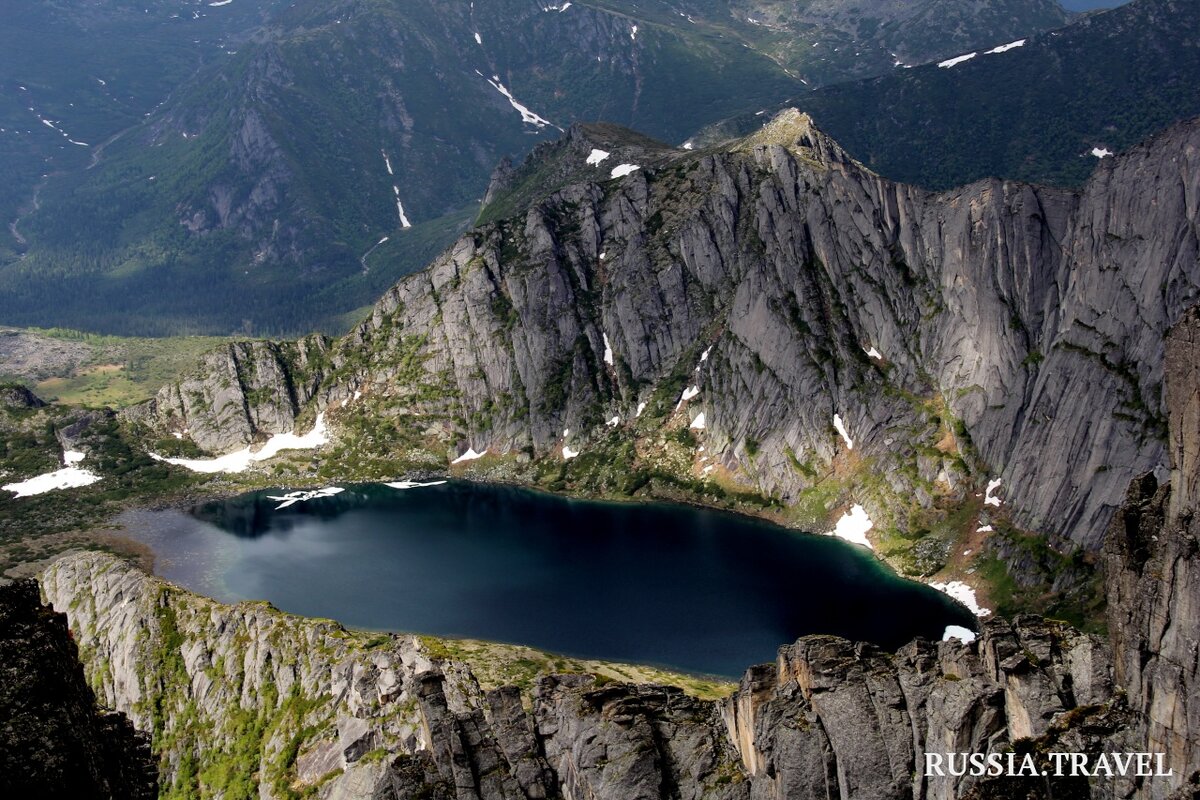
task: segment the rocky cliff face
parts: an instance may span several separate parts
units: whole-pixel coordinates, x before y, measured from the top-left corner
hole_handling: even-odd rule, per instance
[[[156,771],[147,738],[136,732],[125,714],[98,709],[92,690],[88,687],[64,616],[42,605],[36,582],[24,581],[0,586],[0,793],[7,797],[76,798],[91,800],[149,800],[156,796]]]
[[[1161,486],[1149,475],[1135,482],[1111,527],[1104,551],[1110,589],[1109,622],[1116,657],[1116,677],[1127,690],[1130,705],[1140,711],[1146,721],[1148,749],[1168,753],[1173,763],[1187,766],[1183,771],[1195,782],[1200,764],[1200,706],[1196,698],[1200,633],[1196,623],[1200,593],[1200,552],[1196,512],[1200,496],[1200,373],[1200,310],[1193,310],[1172,332],[1166,348],[1166,402],[1171,411],[1169,450],[1171,461],[1170,484]]]
[[[128,412],[127,417],[133,421],[153,421],[162,432],[186,436],[202,448],[218,450],[254,442],[260,435],[290,431],[296,426],[297,418],[313,398],[327,371],[326,355],[330,342],[324,337],[314,335],[293,343],[278,343],[258,341],[229,344],[205,356],[199,370],[192,377],[162,388],[151,401]]]
[[[1167,340],[1166,381],[1174,487],[1159,489],[1152,475],[1138,479],[1108,532],[1106,550],[1111,642],[1035,617],[990,621],[975,643],[914,641],[894,654],[832,637],[807,637],[781,649],[776,663],[752,667],[726,700],[703,701],[672,687],[620,683],[586,674],[546,675],[523,688],[479,682],[472,665],[438,654],[418,638],[348,632],[332,622],[296,619],[261,604],[226,606],[180,591],[107,555],[77,554],[56,562],[42,577],[45,596],[68,616],[92,684],[101,697],[155,737],[167,796],[290,796],[299,790],[327,798],[540,798],[794,800],[805,798],[1179,798],[1192,796],[1200,782],[1200,722],[1195,712],[1197,641],[1200,637],[1194,520],[1200,332],[1200,310],[1190,312]],[[1051,766],[1047,753],[1163,752],[1171,777],[993,778],[930,774],[926,755],[964,752],[1029,754],[1039,770]]]
[[[800,507],[827,500],[830,492],[865,503],[880,528],[921,529],[921,512],[947,498],[965,502],[989,480],[1000,479],[998,495],[1018,525],[1095,550],[1131,478],[1164,462],[1161,337],[1198,296],[1197,206],[1200,198],[1200,124],[1185,124],[1105,165],[1081,193],[989,180],[937,195],[874,176],[794,111],[785,112],[753,136],[715,152],[653,151],[625,177],[609,178],[616,158],[591,166],[593,181],[573,182],[516,214],[468,233],[425,271],[401,281],[377,304],[369,319],[331,349],[331,372],[313,394],[349,432],[384,420],[401,432],[404,447],[432,454],[436,463],[470,448],[561,465],[564,476],[596,467],[586,456],[621,464],[623,474],[655,473],[675,438],[686,444],[669,469],[700,482],[722,479]],[[588,129],[578,129],[562,147],[582,162]],[[204,440],[211,450],[245,441],[240,429]],[[273,409],[259,412],[269,432],[287,421]],[[355,453],[372,449],[366,438],[354,441]],[[345,406],[354,391],[366,398]]]
[[[417,639],[346,632],[334,623],[292,618],[261,604],[224,606],[172,588],[108,556],[81,554],[58,561],[44,576],[45,595],[71,618],[92,683],[103,698],[155,736],[167,796],[209,797],[257,782],[262,797],[288,797],[290,791],[318,788],[320,797],[569,798],[648,800],[652,798],[954,798],[973,786],[973,779],[922,778],[923,752],[999,751],[1017,740],[1068,736],[1084,750],[1101,751],[1124,733],[1123,720],[1107,707],[1114,696],[1108,652],[1100,640],[1036,618],[990,623],[978,644],[914,642],[894,655],[831,637],[809,637],[781,650],[777,663],[753,668],[727,701],[701,701],[673,687],[616,683],[583,674],[545,676],[525,692],[510,686],[483,690],[467,663],[437,658]]]

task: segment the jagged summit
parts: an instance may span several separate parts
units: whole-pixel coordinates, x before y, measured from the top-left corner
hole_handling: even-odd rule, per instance
[[[768,145],[776,145],[784,147],[810,165],[854,164],[865,170],[865,166],[851,157],[841,145],[818,127],[811,115],[794,107],[782,109],[776,114],[759,130],[724,146],[737,152]]]
[[[744,137],[702,149],[693,149],[690,143],[674,147],[620,125],[602,122],[573,124],[560,139],[539,145],[515,168],[509,158],[500,163],[493,175],[478,222],[491,222],[521,212],[539,199],[573,184],[600,182],[629,174],[630,168],[653,169],[668,164],[721,153],[740,153],[771,145],[782,146],[809,166],[854,165],[867,170],[831,137],[819,129],[810,115],[792,107],[778,112],[759,130]]]

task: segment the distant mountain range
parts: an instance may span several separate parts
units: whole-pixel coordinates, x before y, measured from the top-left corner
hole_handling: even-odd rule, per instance
[[[1176,121],[1200,115],[1200,16],[1195,3],[1187,0],[1137,0],[1111,12],[1090,15],[1065,28],[984,48],[968,49],[938,63],[894,71],[887,76],[822,88],[796,102],[860,160],[885,176],[940,190],[989,176],[1061,185],[1079,185],[1092,173],[1100,159],[1131,146]],[[762,118],[750,113],[708,128],[696,141],[704,144],[745,134],[761,125]]]
[[[871,75],[1063,26],[1072,17],[1052,0],[930,0],[860,4],[844,0],[785,3],[768,0],[591,0],[568,3],[502,0],[480,4],[384,0],[269,2],[66,2],[43,0],[0,12],[0,210],[8,220],[0,236],[0,322],[63,326],[127,333],[336,331],[397,278],[425,264],[472,220],[495,164],[506,154],[520,155],[576,120],[612,120],[676,144],[714,121],[800,98],[813,88]]]

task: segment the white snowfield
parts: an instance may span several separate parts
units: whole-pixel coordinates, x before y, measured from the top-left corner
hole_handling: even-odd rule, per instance
[[[692,422],[689,428],[696,430],[704,430],[706,427],[706,420],[704,412],[700,412]]]
[[[977,637],[975,633],[969,629],[958,625],[948,625],[943,634],[942,641],[949,641],[957,639],[965,643],[973,642]]]
[[[604,346],[605,347],[603,358],[604,362],[610,366],[614,365],[614,354],[610,343],[606,333],[602,334]]]
[[[388,482],[383,484],[393,489],[403,490],[441,485],[448,482],[444,480],[439,480],[435,481],[424,482],[408,481]]]
[[[317,416],[314,426],[307,434],[298,435],[293,432],[274,435],[256,451],[248,447],[230,454],[211,459],[166,458],[153,453],[149,455],[156,460],[184,467],[194,472],[210,474],[225,472],[244,472],[254,463],[270,460],[284,450],[299,450],[314,449],[328,443],[328,433],[323,412]]]
[[[869,357],[873,359],[879,360],[883,360],[883,357],[876,347],[872,346],[868,348],[863,348],[865,354]]]
[[[1025,45],[1027,40],[1025,39],[1021,39],[1006,44],[1000,45],[990,50],[985,51],[985,54],[1000,54]]]
[[[280,510],[295,504],[317,498],[334,496],[343,492],[345,488],[337,487],[328,487],[314,490],[300,490],[287,493],[282,496],[275,496],[267,495],[268,499],[281,501],[275,510]]]
[[[406,229],[412,227],[410,220],[407,218],[400,196],[398,186],[393,185],[393,189],[396,201],[398,216],[401,227]]]
[[[592,149],[585,162],[589,165],[595,166],[600,164],[611,155],[609,152],[598,149]]]
[[[451,461],[451,464],[458,464],[481,458],[487,454],[487,450],[480,452],[476,452],[473,448],[469,448],[467,451],[458,457]]]
[[[965,62],[976,57],[977,53],[975,51],[967,54],[961,55],[938,63],[938,68],[949,68]]]
[[[1110,150],[1106,148],[1095,147],[1091,151],[1091,155],[1099,159],[1111,156],[1115,154]]]
[[[485,77],[486,81],[506,98],[512,107],[520,113],[523,123],[530,124],[540,128],[548,126],[556,127],[548,120],[533,112],[528,108],[516,100],[509,90],[501,83],[498,75],[493,75],[490,79]],[[482,73],[476,72],[482,77]]]
[[[1001,485],[1002,481],[999,477],[989,481],[986,488],[984,504],[998,507],[1002,504],[1000,498],[995,496],[994,493]]]
[[[933,588],[944,593],[961,603],[969,609],[978,617],[983,617],[992,614],[991,610],[983,607],[979,604],[974,589],[961,581],[952,581],[945,583],[938,583],[934,582],[929,584]]]
[[[640,169],[639,165],[625,163],[617,166],[612,169],[611,176],[612,179],[620,178],[628,175]]]
[[[85,458],[85,453],[67,450],[63,453],[64,468],[27,479],[23,481],[6,484],[0,488],[14,493],[15,498],[34,496],[57,490],[87,486],[101,480],[100,476],[88,470],[75,466]]]
[[[833,425],[845,442],[848,449],[852,450],[854,446],[854,442],[851,438],[843,421],[839,414],[835,414],[833,418]]]
[[[861,505],[856,504],[839,519],[834,528],[829,534],[848,542],[860,545],[872,551],[874,547],[867,538],[866,533],[873,528],[873,523],[866,511]]]
[[[691,386],[684,390],[681,396],[680,401],[681,403],[689,400],[697,396],[700,393],[699,386]]]
[[[566,445],[564,445],[562,449],[562,456],[564,460],[569,460],[578,456],[581,451],[573,449]]]

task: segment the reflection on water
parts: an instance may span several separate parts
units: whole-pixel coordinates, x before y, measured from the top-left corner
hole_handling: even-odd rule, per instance
[[[349,625],[521,643],[578,656],[659,664],[700,672],[737,677],[749,665],[772,659],[778,646],[808,633],[832,633],[895,648],[918,635],[937,639],[948,624],[975,627],[971,614],[936,591],[897,578],[867,552],[828,537],[806,536],[751,519],[709,510],[662,504],[615,504],[573,500],[513,488],[455,482],[400,491],[384,486],[363,486],[276,510],[275,490],[205,504],[190,511],[130,512],[123,517],[132,535],[155,550],[160,575],[221,600],[264,599],[289,612],[337,619]]]

